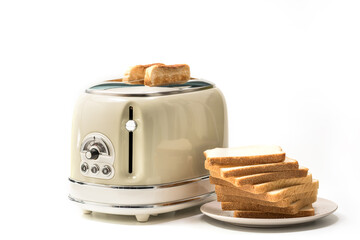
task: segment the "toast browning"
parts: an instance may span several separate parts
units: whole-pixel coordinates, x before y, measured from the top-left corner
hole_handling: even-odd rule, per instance
[[[273,213],[258,211],[250,211],[246,210],[234,211],[234,217],[245,218],[265,218],[269,219],[280,218],[290,218],[301,217],[312,216],[316,213],[315,212],[314,208],[310,205],[303,208],[297,213],[292,215],[290,214]]]
[[[295,194],[307,192],[312,191],[314,191],[318,189],[319,184],[318,180],[314,180],[310,183],[307,183],[299,185],[296,185],[267,192],[259,194],[256,194],[245,191],[238,188],[218,185],[215,186],[215,190],[217,194],[228,195],[232,195],[245,197],[257,199],[266,201],[275,202],[279,201],[284,198],[286,198]]]
[[[238,186],[238,190],[239,189],[253,193],[257,194],[260,193],[268,192],[274,190],[283,188],[295,185],[298,185],[312,182],[312,176],[310,173],[308,176],[300,178],[295,178],[283,179],[275,181],[257,184],[252,185],[250,184],[246,185]],[[232,187],[236,187],[235,185],[230,183],[230,182],[217,178],[213,177],[210,176],[210,183],[217,185],[220,185]]]
[[[156,65],[165,65],[161,63],[154,63],[152,64],[142,65],[138,65],[130,67],[125,73],[123,78],[122,81],[131,84],[144,84],[145,70],[150,67]]]
[[[225,178],[232,177],[238,177],[260,173],[273,172],[289,170],[294,170],[299,168],[298,162],[294,159],[286,158],[285,161],[281,162],[262,164],[251,165],[243,166],[224,166],[210,165],[207,161],[206,159],[205,163],[205,167],[206,169],[211,171],[220,172],[221,177]]]
[[[217,194],[217,201],[222,202],[249,202],[265,206],[287,207],[292,203],[300,199],[305,198],[309,198],[315,196],[317,196],[317,190],[314,191],[295,194],[288,197],[284,198],[279,201],[275,202],[271,202],[257,199],[239,196],[231,195],[225,195]]]
[[[179,84],[187,82],[190,78],[190,68],[188,65],[184,64],[177,64],[173,65],[155,65],[150,67],[146,69],[145,74],[144,80],[144,84],[148,86],[157,86],[173,84]]]
[[[222,179],[225,180],[239,187],[243,185],[252,184],[256,184],[273,181],[281,179],[292,178],[304,177],[307,176],[308,172],[308,168],[300,167],[298,168],[300,169],[278,172],[262,173],[245,176],[239,177],[232,177]],[[221,178],[220,174],[214,171],[210,171],[210,175],[215,177],[217,178]]]
[[[290,217],[311,216],[315,214],[311,204],[317,200],[317,192],[319,184],[318,180],[313,180],[311,174],[308,174],[308,169],[304,167],[300,167],[297,161],[286,156],[281,147],[273,145],[256,145],[236,148],[219,148],[208,150],[204,152],[206,159],[204,163],[205,169],[209,170],[210,174],[210,183],[215,185],[215,189],[217,196],[217,200],[221,202],[222,210],[234,211],[234,217],[273,218],[283,218]]]
[[[294,214],[298,213],[300,209],[316,201],[317,197],[318,196],[313,196],[309,198],[303,198],[296,201],[292,203],[288,206],[286,207],[268,206],[257,204],[255,204],[251,202],[222,202],[221,204],[222,210],[243,210],[258,211],[275,213],[288,214]]]

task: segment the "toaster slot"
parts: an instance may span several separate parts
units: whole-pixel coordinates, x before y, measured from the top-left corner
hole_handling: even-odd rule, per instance
[[[128,173],[130,173],[130,175],[133,171],[133,133],[136,129],[137,127],[137,125],[136,121],[133,120],[133,108],[131,105],[129,108],[129,119],[126,124],[126,129],[128,130],[129,134],[128,147],[129,145],[128,154]]]
[[[133,131],[129,131],[129,157],[128,162],[128,172],[131,173],[133,172]],[[131,105],[129,108],[129,121],[133,121],[133,108]]]

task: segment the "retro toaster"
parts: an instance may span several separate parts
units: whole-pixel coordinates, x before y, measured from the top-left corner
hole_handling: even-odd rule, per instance
[[[140,85],[132,85],[115,81],[107,81],[88,88],[78,101],[74,111],[72,131],[70,189],[69,199],[79,205],[85,213],[98,212],[125,215],[135,215],[138,221],[147,221],[150,215],[173,211],[197,205],[215,199],[214,188],[209,182],[209,173],[204,167],[204,150],[218,147],[227,147],[228,139],[226,103],[222,94],[218,88],[210,82],[198,79],[192,79],[186,83],[157,87],[151,87]]]

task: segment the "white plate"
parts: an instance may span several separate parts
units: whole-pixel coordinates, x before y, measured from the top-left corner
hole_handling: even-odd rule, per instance
[[[225,222],[241,226],[252,227],[279,227],[309,222],[314,221],[327,216],[334,212],[338,208],[337,204],[329,200],[322,198],[318,198],[316,202],[312,204],[316,212],[314,216],[303,217],[293,218],[269,219],[247,218],[237,218],[233,217],[233,211],[222,211],[220,202],[214,201],[202,205],[200,209],[202,213],[212,218]]]

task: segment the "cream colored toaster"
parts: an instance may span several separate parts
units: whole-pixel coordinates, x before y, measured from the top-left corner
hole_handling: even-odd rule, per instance
[[[150,215],[173,211],[204,203],[214,199],[214,189],[209,182],[209,174],[204,167],[204,150],[217,147],[227,147],[228,137],[226,104],[222,93],[210,82],[198,79],[194,79],[184,84],[155,87],[151,87],[140,85],[132,85],[115,81],[107,81],[88,88],[78,101],[73,116],[71,156],[70,192],[69,199],[79,205],[86,213],[97,212],[126,215],[135,215],[138,221],[147,221]]]

